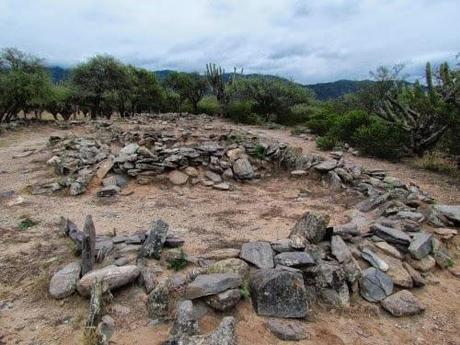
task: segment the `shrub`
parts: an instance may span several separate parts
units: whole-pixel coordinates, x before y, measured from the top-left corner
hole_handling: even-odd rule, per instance
[[[453,160],[449,159],[440,153],[438,152],[429,152],[422,157],[415,160],[415,166],[427,170],[445,174],[454,175],[458,175],[459,173],[456,163]]]
[[[338,115],[321,110],[317,113],[312,115],[307,122],[307,126],[310,128],[313,133],[323,136],[327,134],[337,121]]]
[[[207,96],[202,99],[198,104],[198,108],[199,112],[204,113],[210,115],[216,115],[221,113],[221,107],[215,96]]]
[[[330,135],[324,135],[326,136],[319,137],[316,139],[316,143],[320,150],[331,150],[335,147],[339,145],[339,142],[337,138]]]
[[[399,159],[404,153],[407,141],[407,137],[402,129],[396,126],[391,126],[384,123],[381,120],[373,119],[369,126],[363,126],[357,129],[352,139],[355,144],[362,153],[373,156],[392,160]]]
[[[334,137],[343,142],[346,142],[350,144],[355,144],[353,141],[353,137],[356,132],[360,127],[367,126],[371,123],[368,115],[362,111],[350,111],[341,116],[336,117],[335,122],[330,130],[330,135]]]
[[[265,121],[258,115],[252,112],[252,103],[247,101],[235,101],[230,103],[226,110],[226,116],[232,120],[238,123],[251,124],[261,124]]]

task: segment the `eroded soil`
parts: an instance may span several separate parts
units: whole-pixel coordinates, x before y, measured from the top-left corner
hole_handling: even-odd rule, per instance
[[[153,217],[162,217],[185,241],[184,251],[195,256],[217,248],[236,247],[249,240],[273,240],[285,238],[298,217],[308,210],[317,210],[330,214],[332,225],[347,222],[347,210],[358,201],[358,196],[347,192],[333,192],[316,175],[290,179],[288,174],[276,171],[263,180],[234,185],[233,191],[219,191],[202,185],[178,187],[160,183],[139,186],[132,180],[114,202],[100,201],[92,189],[80,197],[31,195],[29,186],[53,176],[52,169],[45,164],[50,154],[45,150],[23,158],[11,158],[29,148],[44,148],[51,133],[83,134],[91,129],[86,126],[80,126],[65,130],[59,130],[49,125],[6,133],[0,139],[0,279],[0,344],[81,344],[88,302],[77,295],[58,302],[48,297],[47,288],[50,275],[57,267],[74,260],[71,241],[59,234],[57,225],[60,216],[68,217],[81,227],[87,214],[92,214],[98,234],[129,234],[147,228]],[[431,276],[427,287],[411,290],[427,307],[423,315],[399,319],[390,316],[378,307],[355,296],[350,309],[338,310],[323,306],[313,306],[306,326],[311,338],[298,344],[451,344],[460,344],[460,280],[446,271],[436,270]],[[159,344],[167,338],[170,324],[155,326],[149,324],[145,305],[146,294],[140,287],[133,286],[115,292],[106,309],[116,321],[117,330],[112,340],[114,344]],[[352,156],[346,158],[363,165],[387,170],[392,175],[406,181],[412,180],[438,200],[448,203],[460,203],[459,182],[446,177],[412,168],[405,165]],[[264,328],[264,319],[254,313],[249,301],[243,301],[233,313],[238,321],[237,329],[239,344],[282,344]],[[305,151],[316,151],[314,141],[292,136],[285,130],[269,130],[257,127],[243,127],[217,120],[204,130],[224,131],[231,128],[244,129],[260,136],[282,141],[300,147]],[[205,331],[211,331],[223,315],[209,314],[202,321],[201,327]],[[26,215],[39,223],[25,230],[18,228],[19,220]],[[460,241],[457,237],[449,248],[455,259],[460,262]],[[18,205],[11,204],[19,195],[25,200]],[[8,195],[8,191],[14,191],[14,196]]]

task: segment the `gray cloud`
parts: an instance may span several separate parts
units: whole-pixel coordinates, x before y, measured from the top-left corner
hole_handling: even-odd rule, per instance
[[[151,69],[173,68],[188,71],[203,71],[206,62],[217,62],[230,71],[235,66],[244,68],[247,73],[270,73],[292,78],[297,81],[307,83],[335,80],[340,78],[359,79],[368,77],[368,71],[382,64],[405,63],[411,79],[419,76],[425,60],[437,61],[452,60],[460,50],[460,43],[458,39],[460,4],[459,0],[384,0],[190,0],[135,0],[81,0],[77,2],[46,0],[2,0],[0,6],[0,47],[14,46],[45,58],[49,63],[69,66],[97,53],[109,53],[127,62]]]

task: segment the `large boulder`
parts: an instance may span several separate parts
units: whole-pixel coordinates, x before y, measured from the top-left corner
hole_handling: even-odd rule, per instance
[[[244,282],[248,279],[250,269],[248,264],[244,261],[240,259],[236,258],[229,258],[227,259],[221,260],[214,263],[208,268],[208,273],[231,273],[238,274]]]
[[[199,298],[205,296],[214,295],[229,289],[233,289],[239,287],[242,283],[241,277],[236,274],[232,273],[215,273],[213,274],[208,274],[198,275],[193,282],[190,283],[187,288],[186,295],[186,299],[194,299]]]
[[[326,229],[329,222],[329,217],[314,213],[310,212],[306,212],[297,222],[294,227],[291,231],[289,238],[302,238],[307,240],[315,244],[321,242],[324,238],[326,234]]]
[[[373,267],[363,270],[362,276],[359,282],[360,286],[360,293],[363,298],[370,302],[376,302],[380,301],[384,299],[392,294],[394,288],[392,279],[387,275],[383,272]]]
[[[67,297],[71,295],[75,292],[78,281],[80,277],[81,267],[80,262],[74,262],[65,266],[55,273],[51,279],[49,286],[49,292],[52,297],[57,299],[61,299]]]
[[[233,162],[232,168],[235,176],[236,177],[240,179],[250,179],[254,177],[254,170],[251,164],[247,158],[243,157],[244,158],[240,158]]]
[[[84,275],[77,284],[77,289],[81,296],[90,296],[92,287],[96,281],[101,281],[104,291],[115,289],[130,283],[134,281],[139,276],[140,272],[139,268],[134,265],[119,266],[111,265],[101,269],[92,271]]]
[[[304,284],[303,278],[301,273],[293,272],[280,269],[260,269],[253,273],[250,278],[250,286],[251,296],[254,308],[258,315],[284,318],[304,318],[307,314],[306,290]]]
[[[381,301],[382,307],[393,315],[398,317],[418,314],[424,312],[425,308],[422,304],[410,291],[406,290],[402,290],[388,297]]]
[[[141,249],[141,257],[152,257],[156,259],[160,259],[161,250],[166,240],[169,227],[167,223],[160,219],[158,219],[152,222],[151,229]]]
[[[252,242],[244,243],[241,249],[240,258],[254,265],[259,268],[274,268],[273,254],[273,250],[268,242],[256,241],[258,242]]]

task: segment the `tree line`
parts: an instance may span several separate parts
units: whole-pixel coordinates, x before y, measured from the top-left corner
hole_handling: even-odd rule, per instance
[[[8,47],[0,52],[0,122],[7,122],[16,119],[19,115],[39,118],[43,112],[48,112],[56,118],[61,117],[66,121],[77,114],[95,119],[100,117],[109,118],[114,115],[126,117],[141,113],[178,112],[204,113],[225,116],[237,122],[250,123],[273,123],[305,126],[318,135],[318,147],[325,149],[339,148],[346,144],[356,146],[362,153],[390,159],[413,155],[421,155],[438,147],[453,155],[460,155],[460,72],[458,65],[451,68],[446,62],[434,68],[427,62],[424,82],[406,83],[401,74],[402,66],[397,65],[392,68],[382,67],[371,73],[372,82],[366,83],[356,92],[337,99],[323,102],[316,100],[312,91],[297,83],[276,77],[249,77],[236,70],[229,74],[217,64],[207,64],[203,74],[195,73],[172,72],[163,80],[159,80],[152,71],[126,64],[109,55],[97,55],[73,68],[68,78],[58,83],[53,83],[41,59]]]

